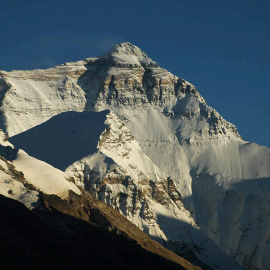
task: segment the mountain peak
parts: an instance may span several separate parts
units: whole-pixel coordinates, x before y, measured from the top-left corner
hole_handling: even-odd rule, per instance
[[[129,42],[123,42],[125,43],[120,43],[114,46],[114,48],[107,53],[106,53],[101,57],[104,58],[111,58],[114,62],[118,64],[122,64],[146,66],[152,66],[159,67],[159,65],[149,57],[148,57],[146,53],[144,52],[138,47],[134,45]]]
[[[140,48],[134,45],[129,42],[125,42],[117,44],[116,44],[112,50],[111,49],[111,53],[122,53],[136,55],[142,55],[147,56]]]

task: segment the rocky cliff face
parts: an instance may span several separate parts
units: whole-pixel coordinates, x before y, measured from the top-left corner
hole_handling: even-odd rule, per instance
[[[188,82],[173,75],[161,67],[138,48],[130,43],[124,43],[118,45],[110,52],[98,58],[88,58],[83,61],[69,63],[46,70],[1,72],[1,123],[3,129],[12,137],[11,141],[17,146],[57,167],[61,165],[76,180],[78,185],[92,192],[106,203],[112,206],[152,236],[163,240],[174,249],[183,250],[185,245],[196,239],[197,226],[225,252],[247,269],[270,269],[269,255],[269,220],[267,203],[269,198],[268,185],[270,174],[270,152],[268,148],[248,143],[242,140],[234,125],[228,122],[207,104],[196,88]],[[68,133],[71,140],[53,133],[49,142],[45,136],[41,136],[42,125],[38,129],[36,125],[44,123],[46,131],[50,122],[43,122],[54,116],[67,111],[87,111],[96,112],[97,122],[86,121]],[[63,164],[56,163],[58,159],[67,160],[63,150],[73,145],[76,137],[84,143],[86,149]],[[47,145],[57,157],[44,153],[42,143]],[[180,233],[184,225],[189,223],[186,235],[191,234],[191,239]],[[97,116],[106,109],[106,120]],[[75,125],[79,120],[66,121],[66,125]],[[101,137],[90,135],[97,129]],[[25,136],[31,138],[26,144]],[[215,262],[209,263],[215,269]],[[62,119],[66,118],[66,114],[61,114]],[[54,146],[50,140],[58,142]],[[169,228],[163,224],[170,224]]]

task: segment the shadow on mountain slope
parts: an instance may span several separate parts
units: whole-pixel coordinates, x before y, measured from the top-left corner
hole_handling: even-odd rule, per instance
[[[138,237],[134,238],[115,227],[109,222],[110,218],[106,218],[104,211],[111,211],[110,208],[104,205],[105,210],[98,211],[99,206],[91,205],[84,205],[84,213],[76,212],[82,205],[82,197],[73,194],[68,201],[62,200],[56,196],[42,195],[43,207],[38,210],[32,211],[28,210],[25,206],[18,202],[0,195],[0,214],[1,218],[0,223],[0,252],[1,266],[5,268],[22,269],[84,269],[89,266],[92,269],[192,269],[198,269],[174,254],[170,255],[171,251],[167,251],[162,247],[159,251],[157,242],[153,247],[151,252],[142,247]],[[180,266],[178,260],[187,265],[187,267]],[[162,256],[154,252],[155,248],[157,252],[164,252]],[[169,260],[163,257],[168,256],[175,259]],[[90,221],[82,220],[86,217],[90,217]],[[145,243],[150,244],[146,236]],[[81,215],[82,218],[76,218],[76,215]],[[112,226],[109,232],[107,226]],[[136,232],[142,236],[143,232]],[[126,220],[126,223],[131,223]]]
[[[270,222],[269,215],[270,185],[270,178],[266,177],[250,179],[233,180],[225,187],[217,181],[215,175],[209,175],[207,172],[201,173],[199,178],[197,178],[194,170],[191,174],[193,178],[192,185],[193,195],[186,199],[185,203],[193,202],[194,212],[194,218],[204,233],[213,239],[222,250],[234,257],[237,262],[245,269],[266,269],[260,265],[269,265],[269,248],[268,244],[269,238],[269,226]]]
[[[47,121],[24,132],[9,138],[9,140],[16,148],[20,148],[26,151],[29,155],[46,162],[59,169],[64,170],[71,164],[76,161],[97,151],[97,144],[99,140],[99,137],[106,127],[104,123],[109,110],[107,110],[100,112],[91,112],[87,111],[83,112],[65,112],[55,116]]]
[[[243,179],[240,181],[232,184],[233,188],[246,194],[249,194],[255,197],[260,196],[267,198],[265,197],[270,197],[270,177],[260,177],[262,178],[248,179]]]
[[[210,270],[213,268],[208,265],[219,267],[217,268],[221,269],[231,269],[238,270],[242,269],[232,258],[221,251],[219,247],[198,228],[196,228],[187,223],[181,221],[172,217],[169,217],[161,214],[157,214],[158,224],[169,240],[165,243],[165,247],[173,251],[193,264],[201,267],[204,269]]]
[[[16,159],[17,155],[19,150],[18,149],[14,149],[10,146],[6,146],[0,145],[0,156],[5,157],[7,160],[12,161]]]

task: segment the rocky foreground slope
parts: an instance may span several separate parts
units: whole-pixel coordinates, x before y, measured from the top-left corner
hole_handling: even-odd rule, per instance
[[[1,209],[0,234],[1,266],[5,268],[10,267],[24,269],[84,269],[89,266],[93,268],[102,269],[143,269],[200,269],[152,240],[122,216],[90,195],[79,196],[71,193],[68,199],[64,200],[57,196],[41,194],[39,207],[32,211],[16,201],[0,195]]]
[[[152,237],[179,254],[193,254],[194,261],[215,269],[237,269],[234,259],[246,269],[270,269],[269,253],[270,221],[269,211],[270,149],[265,147],[243,141],[233,124],[228,122],[216,111],[207,105],[204,99],[193,85],[162,68],[137,47],[129,43],[118,44],[112,51],[97,58],[90,58],[73,63],[69,63],[45,70],[1,72],[0,90],[1,96],[1,127],[8,135],[15,146],[65,172],[79,186],[90,192],[110,206],[116,209]]]

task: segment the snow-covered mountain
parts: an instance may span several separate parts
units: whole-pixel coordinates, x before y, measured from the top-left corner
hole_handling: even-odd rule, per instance
[[[238,269],[233,259],[246,269],[270,269],[269,253],[270,249],[269,213],[270,149],[265,147],[243,141],[233,124],[228,122],[216,111],[208,105],[193,85],[162,68],[137,47],[129,43],[123,43],[118,45],[111,51],[98,58],[90,58],[74,63],[68,63],[45,70],[0,72],[1,128],[8,134],[10,142],[34,157],[44,161],[65,172],[77,185],[90,191],[109,205],[117,209],[131,221],[150,235],[175,251],[190,256],[191,250],[198,261],[215,269]]]
[[[46,161],[51,160],[52,165],[61,169],[69,162],[73,163],[65,170],[69,178],[74,178],[77,185],[89,191],[101,200],[116,209],[142,230],[148,233],[151,237],[189,259],[192,252],[192,262],[202,265],[209,265],[213,268],[218,266],[222,269],[238,269],[237,265],[228,257],[223,254],[212,241],[207,238],[196,224],[190,214],[185,208],[181,199],[181,195],[171,178],[155,164],[143,152],[131,132],[116,115],[108,110],[98,112],[67,112],[53,117],[46,122],[11,138],[10,141],[26,150],[30,154]],[[99,139],[95,141],[97,132],[101,132]],[[83,159],[77,160],[80,155]],[[96,142],[94,148],[92,142]],[[89,155],[85,156],[86,151]],[[222,266],[219,265],[222,260]],[[73,162],[69,158],[73,158]]]

